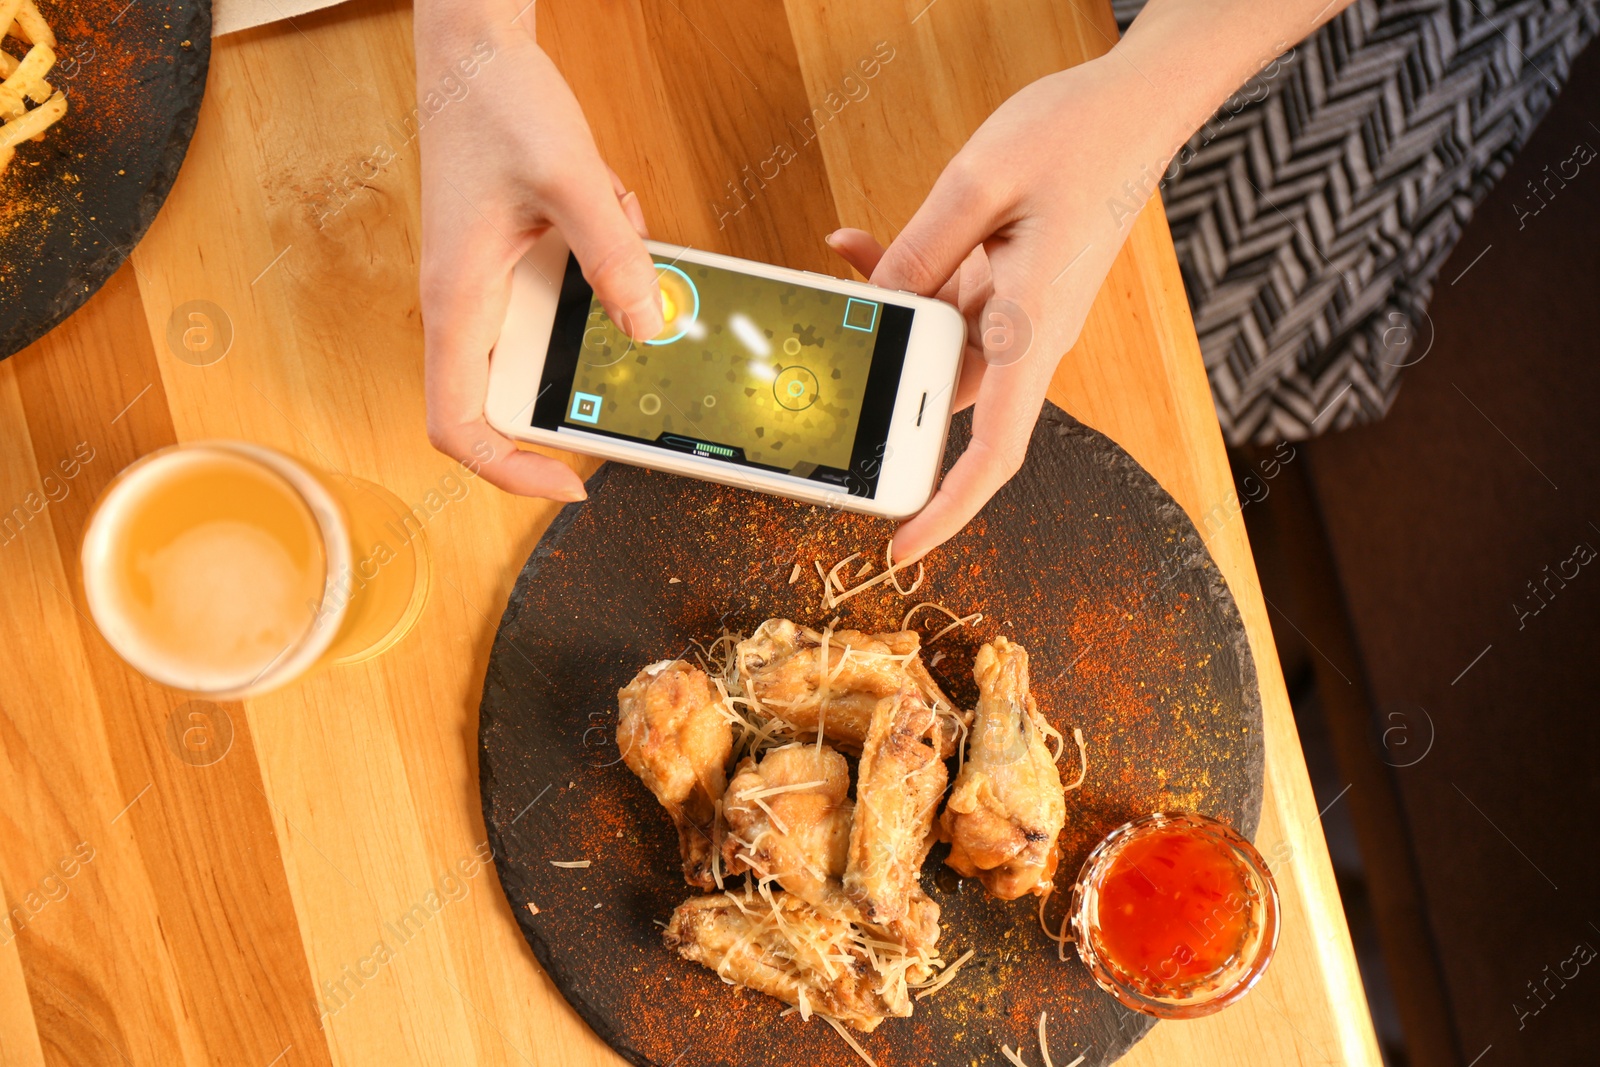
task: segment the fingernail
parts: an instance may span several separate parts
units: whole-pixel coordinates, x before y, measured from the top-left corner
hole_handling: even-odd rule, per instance
[[[653,302],[646,302],[640,309],[635,320],[649,328],[643,336],[647,338],[660,333],[665,326],[664,311],[659,301]]]
[[[838,232],[834,231],[825,236],[825,243],[830,247],[837,248],[839,244],[839,239]]]

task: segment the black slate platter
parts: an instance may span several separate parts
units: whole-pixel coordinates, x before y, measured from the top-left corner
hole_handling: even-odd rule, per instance
[[[57,39],[57,64],[47,78],[68,97],[69,113],[38,142],[24,141],[0,183],[0,358],[14,354],[53,328],[89,299],[126,258],[149,227],[174,182],[198,118],[210,56],[211,0],[36,0]],[[19,59],[26,47],[13,37],[3,46]]]
[[[857,1065],[855,1055],[821,1019],[805,1023],[765,995],[735,989],[663,947],[660,926],[692,891],[682,880],[675,835],[663,810],[621,762],[615,741],[616,693],[641,667],[781,614],[818,627],[829,622],[813,560],[827,567],[859,550],[881,561],[889,523],[612,464],[589,481],[590,500],[565,508],[527,562],[514,588],[494,643],[480,710],[480,774],[484,813],[503,888],[529,944],[559,989],[599,1035],[632,1062],[667,1067]],[[1027,464],[962,534],[929,556],[923,588],[907,599],[882,585],[839,606],[840,628],[893,629],[913,604],[930,599],[984,619],[937,641],[933,672],[955,700],[969,707],[976,696],[969,672],[977,644],[1004,633],[1028,647],[1038,706],[1064,734],[1081,727],[1088,744],[1088,778],[1069,798],[1060,882],[1069,886],[1089,849],[1114,826],[1155,809],[1190,809],[1216,815],[1253,836],[1261,804],[1263,750],[1257,681],[1240,617],[1220,574],[1183,511],[1127,454],[1103,436],[1048,405],[1033,435]],[[943,866],[940,845],[925,864],[923,885],[941,905],[944,958],[977,953],[947,987],[859,1040],[881,1067],[999,1063],[1001,1043],[1036,1050],[1038,1016],[1048,1011],[1052,1062],[1102,1065],[1116,1060],[1153,1025],[1100,992],[1069,947],[1066,963],[1037,924],[1034,898],[1001,904]],[[950,455],[965,448],[971,420],[958,417]],[[931,636],[941,621],[926,609],[912,623]],[[1052,925],[1064,910],[1063,892],[1049,903]],[[1068,782],[1077,772],[1071,749],[1061,762]],[[585,870],[551,865],[588,859]]]

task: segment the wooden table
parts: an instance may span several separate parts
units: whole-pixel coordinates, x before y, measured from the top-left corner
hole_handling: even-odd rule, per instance
[[[172,197],[129,263],[64,327],[0,367],[0,509],[23,504],[28,520],[0,533],[0,867],[10,925],[0,930],[0,1063],[16,1065],[619,1063],[564,1004],[521,940],[491,869],[472,864],[484,834],[477,789],[476,709],[492,635],[513,578],[555,510],[475,483],[429,522],[435,587],[417,631],[377,662],[325,671],[283,692],[223,708],[234,734],[225,757],[204,767],[177,758],[168,723],[187,697],[145,681],[118,662],[84,616],[76,560],[88,505],[117,469],[163,444],[219,436],[261,441],[422,501],[455,468],[425,442],[417,272],[419,228],[409,9],[395,0],[361,1],[218,42],[199,129]],[[1105,51],[1116,33],[1105,0],[938,0],[850,0],[545,0],[538,32],[585,104],[603,153],[641,198],[658,237],[821,271],[839,270],[821,236],[841,223],[893,237],[945,161],[996,104],[1033,78]],[[1260,987],[1243,1004],[1205,1022],[1159,1025],[1127,1064],[1378,1063],[1377,1052],[1165,221],[1155,205],[1145,211],[1055,382],[1054,401],[1123,444],[1199,522],[1244,614],[1260,674],[1267,730],[1267,795],[1258,841],[1279,878],[1285,923],[1278,958]],[[833,93],[882,40],[894,55],[745,208],[717,225],[730,190]],[[167,336],[173,310],[194,299],[222,307],[235,333],[227,358],[203,369],[178,358]],[[421,903],[428,921],[384,965],[363,965],[386,926]],[[323,1016],[324,982],[343,985],[339,1010]]]

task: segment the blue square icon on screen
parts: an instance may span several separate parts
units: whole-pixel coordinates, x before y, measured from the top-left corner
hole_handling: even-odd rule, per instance
[[[878,307],[876,303],[855,298],[848,298],[843,323],[845,328],[871,333],[875,325]]]
[[[573,421],[587,422],[593,424],[597,424],[603,400],[600,396],[579,391],[574,393],[570,416]]]

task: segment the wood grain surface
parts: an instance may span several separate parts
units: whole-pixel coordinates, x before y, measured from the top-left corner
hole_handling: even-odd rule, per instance
[[[514,576],[556,509],[469,481],[425,442],[417,274],[419,230],[410,8],[394,0],[355,2],[218,41],[199,128],[170,200],[129,262],[74,318],[0,367],[0,879],[8,915],[0,933],[0,1064],[14,1065],[617,1064],[571,1011],[534,962],[480,853],[476,708],[494,629]],[[946,160],[996,103],[1034,77],[1106,51],[1116,34],[1105,0],[775,2],[771,0],[548,0],[538,8],[539,36],[575,86],[606,158],[640,196],[656,237],[836,273],[822,235],[843,223],[892,239]],[[183,757],[169,720],[188,722],[187,696],[144,681],[119,662],[84,617],[76,558],[89,503],[118,469],[154,447],[220,435],[260,441],[427,505],[435,571],[431,598],[415,632],[380,660],[322,672],[273,695],[205,711],[208,730],[233,732],[224,756],[204,765]],[[1267,747],[1266,801],[1257,840],[1279,878],[1285,920],[1278,958],[1261,986],[1240,1005],[1204,1022],[1158,1025],[1126,1064],[1377,1064],[1372,1032],[1166,226],[1155,205],[1145,210],[1054,383],[1053,400],[1124,446],[1193,516],[1238,600],[1261,676]],[[220,308],[233,332],[226,358],[201,368],[168,335],[175,310],[198,299]],[[796,157],[741,204],[729,194],[788,137]],[[862,95],[842,82],[882,41],[894,50]],[[807,144],[805,118],[848,98]],[[460,121],[454,102],[431,121]]]

